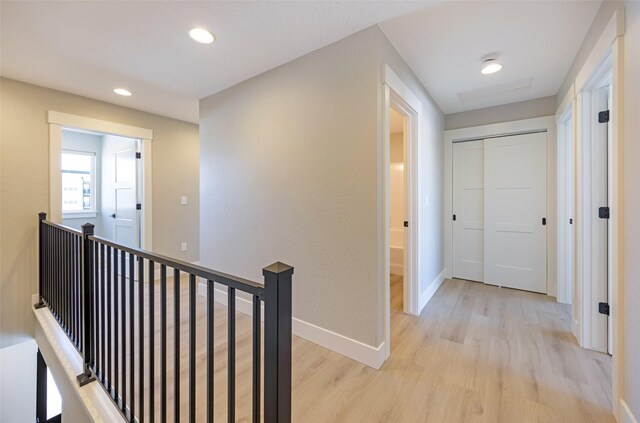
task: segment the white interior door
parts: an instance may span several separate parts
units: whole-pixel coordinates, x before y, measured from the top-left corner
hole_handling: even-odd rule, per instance
[[[485,193],[484,211],[485,225],[484,250],[485,254],[484,283],[542,293],[547,293],[546,174],[546,133],[535,133],[488,139],[484,139],[484,180]]]
[[[475,141],[459,142],[453,144],[453,261],[452,277],[456,278],[484,282],[484,140]]]
[[[136,189],[137,185],[137,172],[136,153],[135,148],[127,148],[122,150],[118,150],[114,152],[114,160],[115,168],[113,185],[114,211],[112,216],[113,220],[113,236],[116,243],[131,247],[135,247],[139,246],[138,239],[137,199]]]

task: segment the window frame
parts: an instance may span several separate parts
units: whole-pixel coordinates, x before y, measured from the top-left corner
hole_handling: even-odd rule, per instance
[[[97,154],[96,152],[66,149],[61,149],[61,159],[63,154],[69,154],[89,156],[91,157],[91,169],[90,173],[91,177],[91,183],[90,187],[91,191],[91,209],[85,210],[64,210],[64,203],[62,200],[62,218],[76,218],[97,217],[96,191],[97,187],[96,181],[97,175],[96,158]],[[60,170],[61,178],[65,171],[62,165],[62,159]]]

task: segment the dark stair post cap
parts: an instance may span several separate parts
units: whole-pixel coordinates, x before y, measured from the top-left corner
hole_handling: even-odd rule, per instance
[[[293,274],[294,268],[291,266],[281,262],[276,262],[264,268],[263,269],[263,275],[272,274]]]

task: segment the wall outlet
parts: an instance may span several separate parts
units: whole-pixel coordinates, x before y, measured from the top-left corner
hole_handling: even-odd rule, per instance
[[[186,205],[187,203],[187,198],[186,196],[182,196],[181,199],[181,205]]]
[[[187,244],[188,243],[184,242],[182,243],[181,244],[181,251],[183,252],[187,251]]]

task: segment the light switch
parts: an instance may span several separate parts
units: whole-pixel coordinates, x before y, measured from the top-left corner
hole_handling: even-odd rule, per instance
[[[184,241],[181,245],[181,251],[183,252],[187,251],[187,243],[185,242]]]
[[[182,196],[181,199],[181,203],[182,205],[186,205],[187,203],[187,198],[186,196]]]

